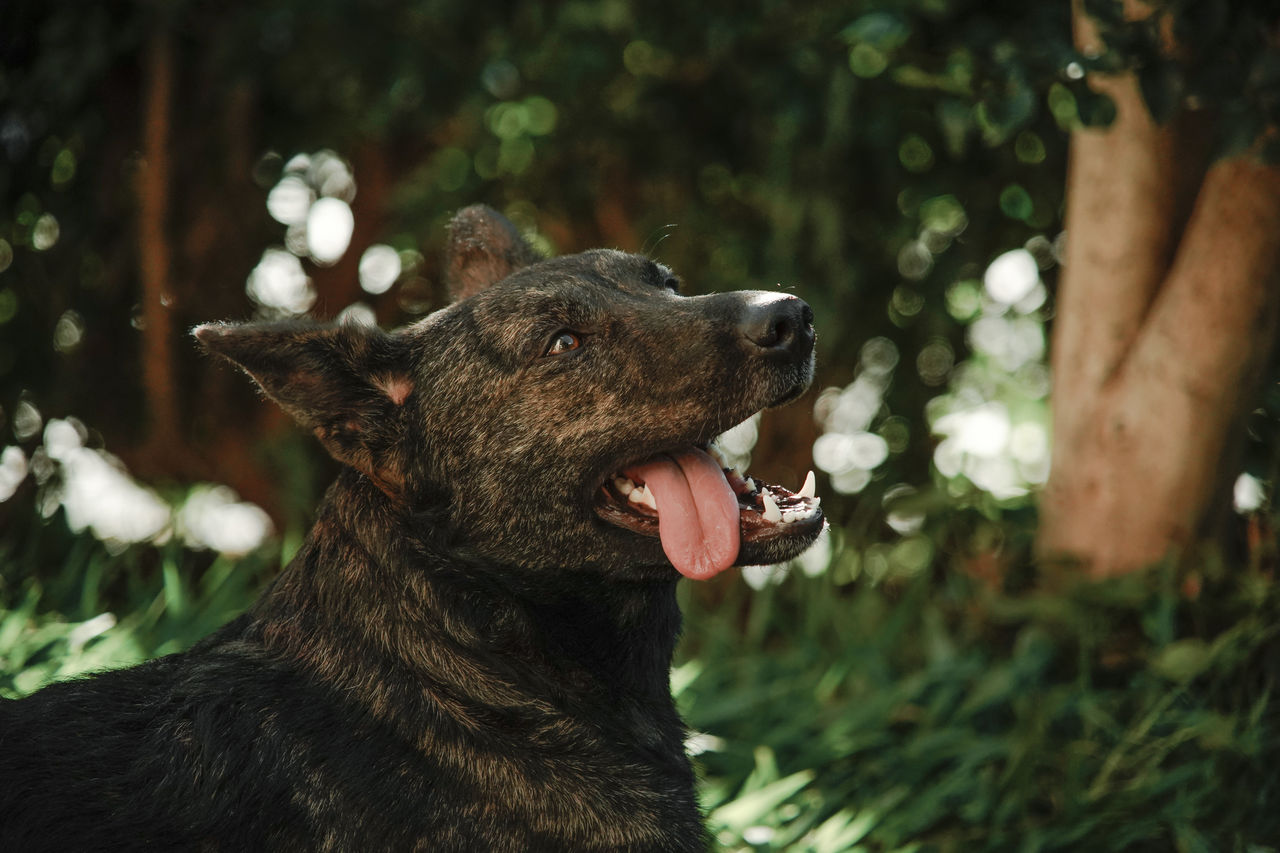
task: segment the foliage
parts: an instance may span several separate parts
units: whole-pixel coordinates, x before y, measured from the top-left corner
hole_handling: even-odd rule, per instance
[[[898,584],[839,586],[829,577],[799,578],[748,599],[739,586],[713,607],[696,606],[689,617],[688,660],[673,676],[690,724],[701,733],[704,798],[717,839],[728,850],[1185,850],[1274,849],[1280,838],[1275,762],[1280,758],[1280,713],[1275,696],[1280,667],[1277,620],[1280,592],[1270,577],[1254,573],[1205,588],[1194,601],[1185,599],[1171,571],[1057,592],[998,593],[938,565],[936,574]]]
[[[265,215],[263,196],[285,176],[294,154],[332,148],[350,160],[356,179],[354,257],[376,239],[408,259],[398,286],[380,296],[358,290],[352,265],[329,268],[302,254],[319,292],[318,311],[331,316],[359,298],[390,324],[438,305],[442,292],[434,273],[443,216],[480,199],[501,207],[548,249],[566,250],[602,243],[652,251],[681,272],[691,292],[774,285],[793,289],[813,304],[821,323],[821,382],[844,386],[858,371],[858,341],[881,337],[894,343],[903,364],[883,396],[891,450],[870,486],[873,497],[902,482],[926,483],[934,444],[919,414],[967,352],[965,326],[947,310],[950,287],[978,280],[991,259],[1034,238],[1051,241],[1059,229],[1065,125],[1074,120],[1067,11],[1057,4],[994,8],[966,2],[688,5],[599,2],[518,4],[507,17],[452,0],[384,2],[352,27],[353,7],[278,1],[264,4],[183,3],[129,6],[120,16],[30,7],[22,23],[40,39],[10,46],[0,97],[11,131],[1,160],[0,270],[0,405],[11,418],[23,394],[50,416],[77,414],[121,450],[136,442],[147,389],[139,387],[136,248],[126,227],[138,159],[116,163],[116,150],[135,150],[144,115],[108,113],[120,99],[96,96],[141,88],[133,67],[156,26],[170,26],[181,46],[177,85],[202,96],[176,103],[173,121],[182,214],[171,225],[175,248],[172,309],[177,327],[254,310],[242,284],[265,247],[292,239]],[[196,434],[228,428],[208,421],[192,398]],[[189,347],[174,347],[186,376],[199,368]],[[802,476],[807,458],[784,462]]]
[[[1097,22],[1107,52],[1088,59],[1090,66],[1108,70],[1125,69],[1136,72],[1145,104],[1158,121],[1167,122],[1181,109],[1218,112],[1214,145],[1219,156],[1239,153],[1265,140],[1270,158],[1280,157],[1280,151],[1269,129],[1280,123],[1280,48],[1269,34],[1277,22],[1275,4],[1248,0],[1202,4],[1168,0],[1156,0],[1145,5],[1147,14],[1134,15],[1121,0],[1085,0],[1084,7]]]
[[[1084,86],[1086,69],[1133,68],[1158,118],[1181,106],[1215,111],[1219,154],[1239,150],[1280,117],[1280,78],[1270,3],[1153,1],[1150,19],[1125,19],[1119,0],[1088,0],[1109,51],[1084,57],[1070,44],[1069,5],[947,0],[859,0],[814,4],[582,0],[489,5],[440,0],[44,4],[0,3],[0,433],[1,491],[0,564],[0,694],[23,694],[46,680],[180,650],[242,608],[277,560],[269,548],[235,562],[169,542],[108,549],[43,502],[42,418],[83,417],[88,448],[108,445],[180,491],[193,477],[145,451],[136,219],[147,44],[159,28],[177,38],[171,237],[174,327],[259,311],[243,283],[264,257],[286,258],[314,282],[317,311],[330,317],[358,302],[387,325],[420,316],[444,298],[435,273],[444,217],[475,200],[498,205],[544,249],[565,251],[603,243],[649,252],[679,269],[690,292],[779,284],[814,304],[821,336],[817,431],[799,406],[764,419],[757,465],[790,483],[810,464],[810,435],[837,449],[821,490],[834,528],[828,547],[791,574],[686,591],[687,639],[672,681],[693,728],[713,830],[727,848],[827,850],[1277,849],[1276,585],[1256,567],[1210,571],[1197,596],[1167,572],[1077,590],[1054,587],[1050,578],[992,587],[1022,565],[1034,518],[1047,390],[1043,351],[1057,269],[1067,129],[1109,121],[1109,105]],[[235,445],[260,455],[270,421],[178,347],[189,456],[211,455],[203,476],[233,477],[237,467],[213,454]],[[346,192],[357,232],[339,263],[322,262],[264,203],[274,187],[305,175],[307,193],[325,194],[298,153],[355,173]],[[283,497],[274,508],[298,528],[326,470],[276,433],[274,450],[251,460]],[[1266,482],[1280,471],[1280,385],[1250,417],[1250,471]],[[357,286],[356,261],[374,243],[392,247],[403,265],[395,286],[379,294]],[[1029,289],[1002,302],[984,278],[1011,254]],[[978,417],[1006,432],[1001,447],[965,441],[962,426]]]
[[[0,544],[0,696],[26,695],[49,681],[131,664],[184,649],[240,613],[256,594],[267,570],[277,564],[275,555],[263,549],[238,560],[185,549],[175,542],[162,546],[136,545],[114,554],[88,532],[72,533],[61,511],[51,521],[30,517]]]
[[[1280,713],[1275,696],[1280,676],[1280,589],[1268,573],[1254,571],[1180,582],[1170,570],[1101,584],[1055,589],[1045,577],[1037,587],[1000,591],[969,578],[960,560],[941,559],[913,577],[849,580],[849,569],[794,576],[755,593],[735,579],[712,590],[685,588],[686,636],[671,683],[694,734],[689,741],[703,778],[702,797],[715,838],[726,850],[1178,850],[1276,849],[1280,839],[1276,762],[1280,760]],[[0,603],[0,695],[23,695],[46,681],[183,649],[245,605],[276,555],[264,550],[236,563],[171,546],[138,546],[114,556],[89,536],[70,534],[60,516],[31,522],[4,556]],[[103,612],[121,614],[113,626]]]
[[[1006,377],[955,374],[973,352],[985,358],[973,296],[991,261],[1020,246],[1033,253],[1049,291],[1055,284],[1067,128],[1109,115],[1083,82],[1086,68],[1136,67],[1158,116],[1176,104],[1220,108],[1224,151],[1276,116],[1276,51],[1265,39],[1266,3],[1159,3],[1183,52],[1160,52],[1161,17],[1125,21],[1116,0],[1090,0],[1110,51],[1082,57],[1071,44],[1068,4],[973,3],[968,0],[852,0],[823,4],[637,4],[627,1],[510,4],[503,14],[455,0],[230,3],[186,2],[80,8],[13,3],[0,26],[0,413],[11,425],[21,400],[52,416],[79,415],[125,456],[178,480],[219,472],[262,501],[242,460],[214,459],[194,473],[138,449],[148,390],[142,384],[134,184],[146,165],[138,158],[146,78],[137,74],[153,32],[170,30],[178,42],[177,98],[171,120],[175,162],[171,309],[176,328],[256,310],[243,285],[258,259],[302,255],[298,270],[315,279],[317,313],[332,317],[358,300],[387,325],[418,316],[444,298],[435,272],[444,216],[477,199],[499,205],[548,250],[602,243],[652,251],[681,272],[693,292],[754,285],[790,287],[813,304],[820,319],[820,383],[845,388],[863,371],[861,341],[888,340],[901,364],[880,390],[879,407],[864,428],[887,449],[873,470],[831,470],[836,490],[890,498],[898,487],[931,488],[936,443],[926,405],[948,391],[938,409],[974,410],[957,390],[976,390],[1013,413],[1012,425],[1044,423],[1043,353]],[[353,244],[337,266],[309,254],[295,231],[272,222],[262,204],[267,191],[293,175],[294,154],[335,149],[355,172]],[[968,467],[952,454],[937,485],[965,505],[1026,504],[1007,496],[1034,484],[1005,459]],[[205,415],[209,404],[235,410],[248,400],[209,382],[182,382],[190,440],[214,447],[230,427]],[[356,287],[356,260],[373,243],[392,246],[404,261],[396,287],[377,294]],[[175,346],[179,378],[203,369],[191,347]],[[793,441],[779,465],[801,476],[808,463]],[[828,507],[839,524],[852,523],[856,510],[838,497]],[[1042,326],[1052,315],[1051,300],[1022,318]],[[251,422],[240,442],[260,439],[263,427]]]

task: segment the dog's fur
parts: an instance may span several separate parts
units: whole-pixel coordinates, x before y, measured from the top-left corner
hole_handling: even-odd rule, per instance
[[[676,575],[652,529],[611,523],[599,503],[613,472],[659,452],[700,445],[757,410],[795,397],[811,380],[813,333],[807,305],[771,294],[678,295],[671,272],[646,258],[605,250],[540,261],[503,217],[478,205],[459,214],[452,227],[447,276],[459,300],[414,325],[390,334],[359,325],[254,324],[202,326],[195,335],[207,348],[239,365],[346,465],[327,495],[304,547],[249,611],[190,649],[139,666],[52,685],[23,700],[0,702],[0,849],[18,851],[136,849],[229,850],[701,850],[707,843],[667,677],[680,620],[675,598]],[[807,548],[823,524],[814,520],[744,536],[738,564],[780,561]],[[549,354],[547,343],[572,330],[564,354]]]

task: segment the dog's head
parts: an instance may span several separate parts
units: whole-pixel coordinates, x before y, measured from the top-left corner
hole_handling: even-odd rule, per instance
[[[631,579],[671,577],[672,565],[689,577],[708,577],[730,565],[778,562],[799,554],[816,538],[825,523],[815,497],[756,482],[713,461],[713,438],[758,410],[788,402],[803,392],[811,380],[814,336],[809,306],[792,297],[754,291],[684,298],[671,271],[647,258],[604,249],[540,261],[506,219],[479,205],[462,211],[452,224],[446,274],[457,301],[413,325],[389,334],[363,325],[258,324],[201,326],[196,338],[249,372],[267,393],[316,435],[337,459],[363,473],[408,515],[431,515],[443,523],[458,554],[527,570],[592,569]]]

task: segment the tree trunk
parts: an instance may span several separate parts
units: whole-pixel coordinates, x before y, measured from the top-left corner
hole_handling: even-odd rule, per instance
[[[1184,113],[1162,127],[1154,123],[1142,102],[1134,75],[1124,74],[1090,79],[1092,87],[1114,99],[1118,115],[1110,128],[1074,131],[1068,174],[1067,243],[1053,344],[1053,468],[1042,499],[1038,549],[1042,558],[1074,560],[1099,577],[1140,568],[1211,534],[1224,479],[1237,473],[1226,466],[1239,439],[1240,420],[1253,398],[1276,333],[1280,219],[1280,169],[1243,154],[1206,166],[1204,154],[1209,116]],[[1076,9],[1077,41],[1086,52],[1096,45],[1096,32]]]
[[[174,453],[178,442],[178,423],[172,351],[171,275],[172,269],[168,228],[170,183],[170,151],[173,77],[173,38],[164,15],[157,15],[147,48],[145,105],[143,115],[143,161],[138,176],[140,261],[143,330],[142,363],[147,405],[147,444],[150,451],[164,458]]]

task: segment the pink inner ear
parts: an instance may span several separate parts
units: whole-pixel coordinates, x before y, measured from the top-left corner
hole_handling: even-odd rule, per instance
[[[392,376],[374,379],[375,383],[388,397],[394,404],[401,405],[413,389],[412,381],[402,376]]]

